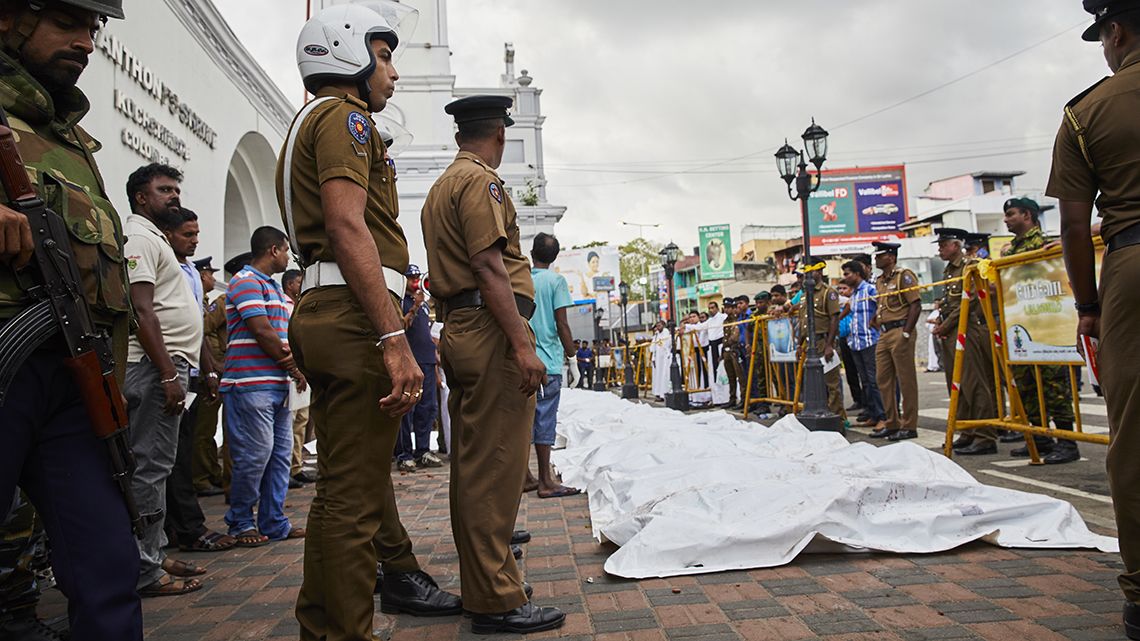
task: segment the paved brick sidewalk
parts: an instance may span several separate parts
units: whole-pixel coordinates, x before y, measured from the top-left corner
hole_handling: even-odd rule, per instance
[[[559,606],[569,614],[564,629],[529,637],[613,640],[826,639],[830,641],[990,639],[1072,640],[1123,639],[1120,621],[1121,596],[1114,580],[1120,566],[1117,556],[1089,552],[1006,550],[979,543],[938,555],[805,555],[786,567],[659,580],[631,581],[606,576],[601,566],[614,547],[598,545],[591,537],[586,497],[543,500],[530,493],[523,502],[519,522],[533,533],[523,565],[538,604]],[[144,600],[147,638],[155,641],[297,640],[298,632],[292,609],[302,574],[303,542],[290,541],[216,554],[173,554],[177,558],[190,558],[209,567],[205,589],[193,595]],[[447,468],[396,477],[400,511],[422,564],[447,589],[458,591],[458,564],[448,525]],[[393,640],[496,639],[471,635],[468,622],[460,617],[430,619],[377,615],[377,627]],[[312,492],[310,487],[290,493],[287,510],[296,525],[303,526]],[[221,528],[224,506],[220,497],[202,500],[210,526]],[[61,616],[64,599],[54,590],[45,596],[42,615]]]

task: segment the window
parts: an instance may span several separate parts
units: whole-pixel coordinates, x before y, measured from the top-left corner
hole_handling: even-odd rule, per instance
[[[506,143],[503,158],[503,163],[513,163],[520,164],[525,162],[525,143],[521,140],[507,140]]]

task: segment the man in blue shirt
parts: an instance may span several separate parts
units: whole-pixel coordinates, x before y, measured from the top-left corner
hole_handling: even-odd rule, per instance
[[[594,353],[588,340],[583,340],[580,347],[576,353],[576,358],[578,365],[580,376],[577,387],[583,389],[591,389],[593,382]]]
[[[538,390],[532,436],[538,463],[537,491],[540,498],[554,498],[578,494],[580,490],[563,486],[557,481],[550,464],[551,449],[555,442],[557,415],[560,396],[563,360],[576,354],[566,311],[573,303],[566,280],[563,276],[548,269],[560,252],[560,244],[554,235],[539,233],[534,240],[531,254],[533,267],[531,273],[535,290],[535,311],[529,322],[536,338],[536,349],[547,370],[547,383]],[[526,487],[532,487],[535,482],[528,468]],[[583,349],[589,353],[588,344],[584,344]],[[582,380],[588,378],[583,368]]]
[[[442,467],[442,461],[430,451],[431,430],[437,411],[437,378],[436,374],[437,356],[436,347],[431,335],[432,322],[421,284],[421,269],[412,263],[405,272],[408,279],[402,306],[404,324],[410,348],[424,376],[423,391],[419,402],[412,411],[404,415],[401,421],[401,428],[396,447],[397,468],[401,471],[414,472],[419,467]]]
[[[878,330],[871,326],[871,320],[875,318],[878,306],[876,289],[865,277],[866,272],[863,262],[852,260],[843,265],[843,282],[850,287],[852,291],[847,313],[851,320],[847,343],[853,357],[859,377],[862,390],[862,402],[867,418],[859,422],[860,425],[877,429],[885,427],[886,416],[880,392],[877,386],[875,354],[879,336]]]

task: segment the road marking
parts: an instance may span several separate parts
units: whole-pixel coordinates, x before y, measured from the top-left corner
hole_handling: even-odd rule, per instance
[[[985,470],[980,470],[981,473],[986,474],[1006,480],[1033,486],[1061,493],[1079,497],[1111,505],[1112,501],[1111,497],[1087,492],[1080,490],[1056,484],[1024,477],[994,470]]]
[[[990,462],[990,464],[997,467],[1008,468],[1028,467],[1030,464],[1030,459],[1026,458],[1019,458],[1014,460]],[[1087,462],[1089,459],[1082,457],[1079,461]]]

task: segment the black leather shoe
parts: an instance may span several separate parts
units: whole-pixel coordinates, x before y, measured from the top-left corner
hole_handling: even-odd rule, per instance
[[[505,613],[497,614],[486,614],[476,613],[472,615],[472,633],[482,635],[506,632],[523,634],[554,629],[561,627],[565,620],[565,615],[561,610],[551,607],[539,607],[529,602],[520,607]]]
[[[288,484],[288,489],[299,489],[305,486],[303,483],[295,478],[290,477]]]
[[[868,435],[872,438],[888,438],[896,433],[898,430],[884,427],[873,431]]]
[[[421,571],[385,575],[380,591],[381,611],[386,614],[394,614],[407,613],[415,616],[432,617],[457,615],[462,613],[462,602],[459,596],[440,590],[431,576]]]
[[[888,441],[895,442],[904,440],[917,438],[918,435],[916,430],[899,430],[894,433],[886,437]]]
[[[523,551],[521,547],[517,545],[511,545],[510,547],[512,554],[516,560],[520,560],[523,556]]]
[[[997,444],[993,441],[980,439],[976,439],[964,447],[956,447],[952,450],[954,454],[967,456],[972,455],[984,455],[997,453]]]
[[[303,470],[292,476],[292,478],[302,483],[308,484],[309,483],[314,483],[317,479],[315,471]]]
[[[1126,602],[1123,611],[1123,620],[1125,631],[1127,638],[1136,641],[1140,641],[1140,604]]]
[[[1014,449],[1010,451],[1010,456],[1017,458],[1026,458],[1030,457],[1027,445]],[[1047,455],[1052,453],[1054,448],[1053,444],[1037,444],[1038,455]]]
[[[528,530],[522,529],[524,530],[514,530],[510,543],[513,545],[519,545],[529,543],[532,537]]]
[[[23,641],[63,641],[66,637],[41,621],[36,616],[33,608],[27,608],[20,612],[0,618],[0,639],[9,639]]]
[[[1000,430],[998,440],[1003,443],[1010,443],[1022,441],[1024,437],[1019,432],[1012,430]]]
[[[1069,463],[1079,461],[1080,457],[1079,449],[1075,447],[1054,447],[1052,452],[1042,459],[1044,464],[1049,465]]]
[[[953,443],[952,447],[956,450],[967,446],[974,442],[975,438],[973,434],[963,433],[958,436]]]

